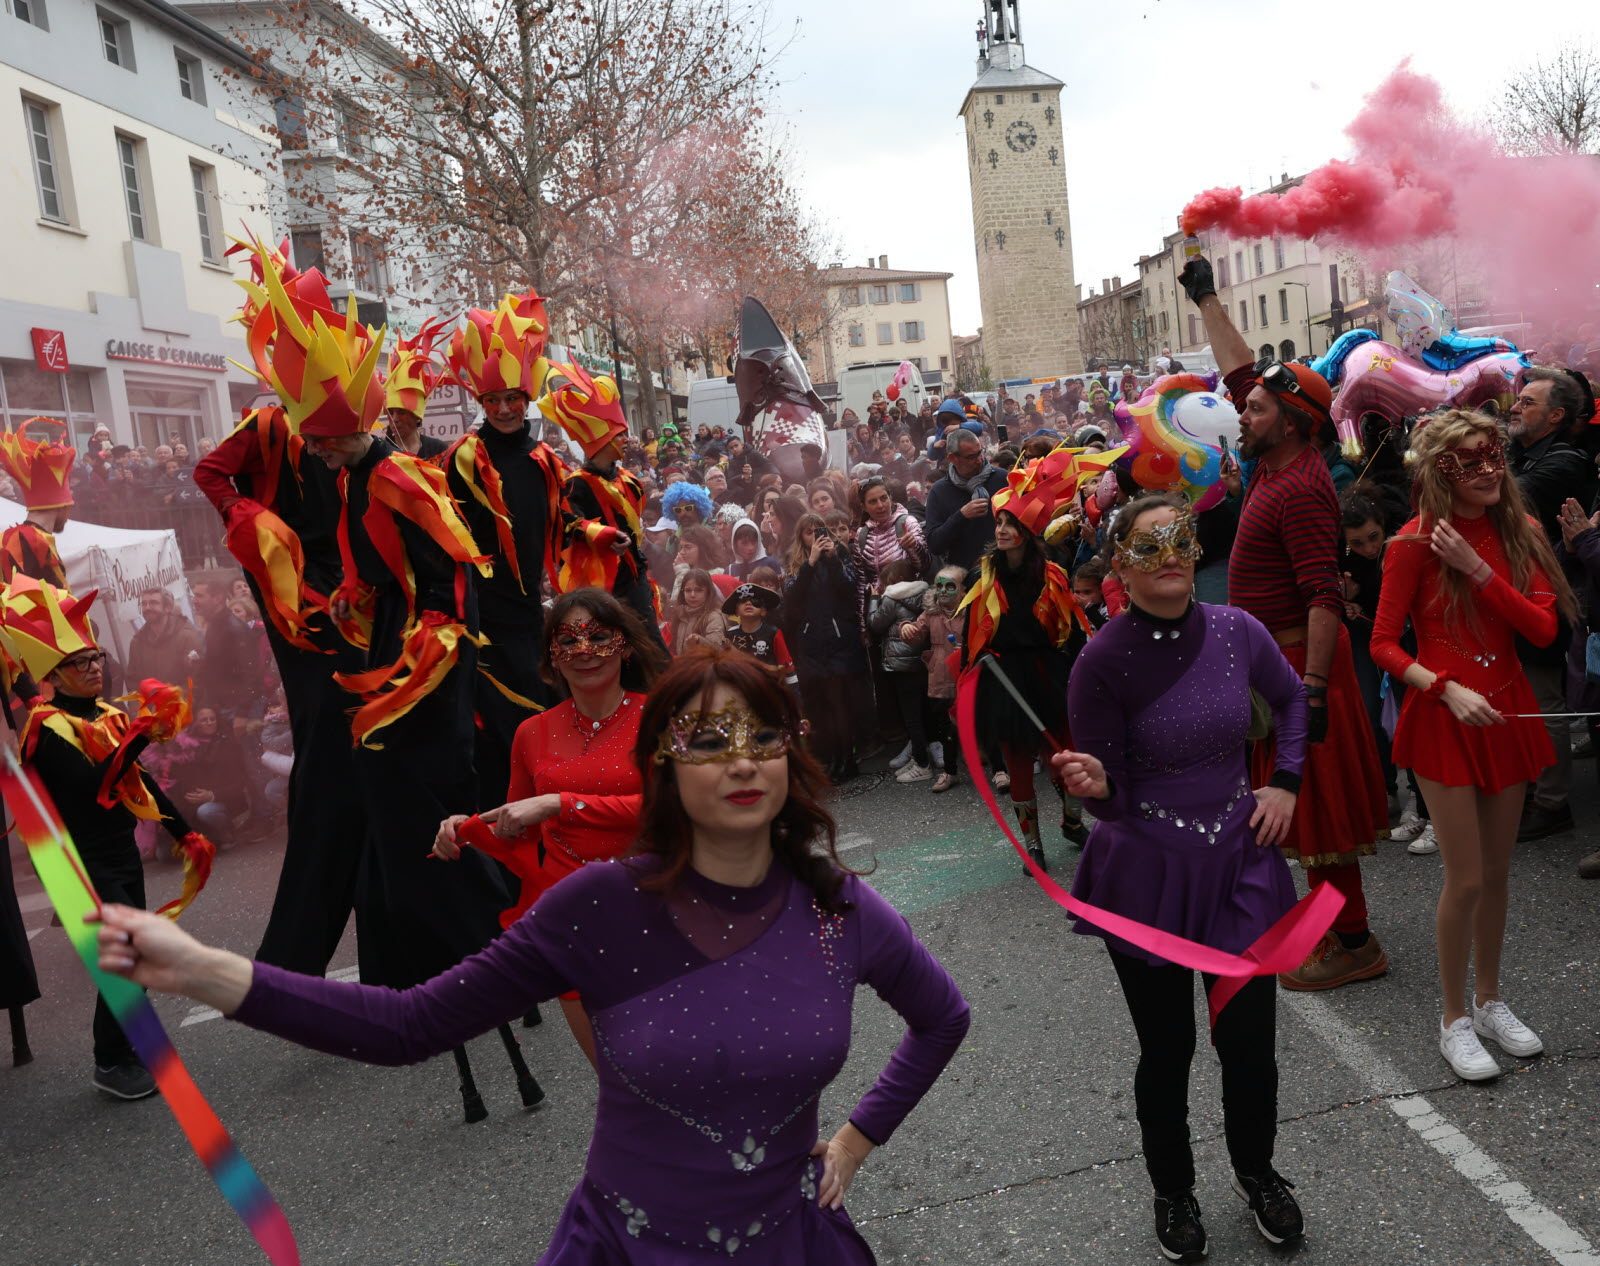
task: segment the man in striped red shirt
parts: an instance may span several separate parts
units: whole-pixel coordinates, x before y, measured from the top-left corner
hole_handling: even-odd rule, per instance
[[[1304,684],[1308,706],[1308,750],[1296,811],[1283,849],[1299,859],[1311,884],[1332,883],[1347,899],[1332,929],[1297,971],[1279,978],[1291,990],[1321,990],[1384,974],[1388,957],[1370,930],[1358,862],[1388,827],[1387,801],[1372,728],[1360,696],[1348,635],[1343,625],[1339,567],[1340,514],[1332,480],[1313,438],[1331,419],[1332,392],[1326,381],[1303,364],[1254,366],[1252,352],[1217,297],[1209,262],[1196,256],[1179,278],[1202,314],[1213,352],[1241,419],[1239,453],[1257,461],[1240,515],[1229,568],[1229,600],[1263,622]],[[1271,740],[1257,743],[1251,757],[1253,778],[1263,786],[1273,769]]]

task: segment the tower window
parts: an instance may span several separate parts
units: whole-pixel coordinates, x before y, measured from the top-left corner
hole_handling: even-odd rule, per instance
[[[1031,95],[1031,100],[1033,103],[1037,103],[1041,100],[1039,92],[1033,92]]]
[[[1005,98],[1004,94],[996,94],[995,99],[995,104],[1005,104]]]

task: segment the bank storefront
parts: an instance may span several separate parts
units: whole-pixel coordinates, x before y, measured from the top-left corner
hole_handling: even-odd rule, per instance
[[[68,420],[74,445],[82,450],[98,426],[109,428],[113,443],[153,450],[157,444],[182,442],[192,455],[203,438],[219,439],[231,430],[243,405],[259,390],[255,379],[231,361],[248,362],[244,341],[212,315],[189,311],[182,323],[190,333],[146,329],[138,301],[96,293],[97,311],[89,313],[0,301],[0,420],[9,428],[36,414]]]

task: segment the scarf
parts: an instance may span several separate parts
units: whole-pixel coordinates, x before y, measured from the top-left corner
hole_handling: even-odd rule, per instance
[[[953,466],[947,468],[945,477],[954,485],[963,489],[970,493],[976,489],[982,487],[986,479],[992,474],[998,472],[998,468],[986,460],[980,469],[970,478],[964,479],[957,473]]]

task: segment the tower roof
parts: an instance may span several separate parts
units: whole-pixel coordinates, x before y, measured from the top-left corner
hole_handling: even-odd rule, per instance
[[[1028,65],[1024,64],[1016,69],[993,64],[981,73],[964,98],[958,114],[964,114],[973,93],[1000,93],[1030,89],[1051,88],[1058,89],[1065,86],[1063,82]]]

